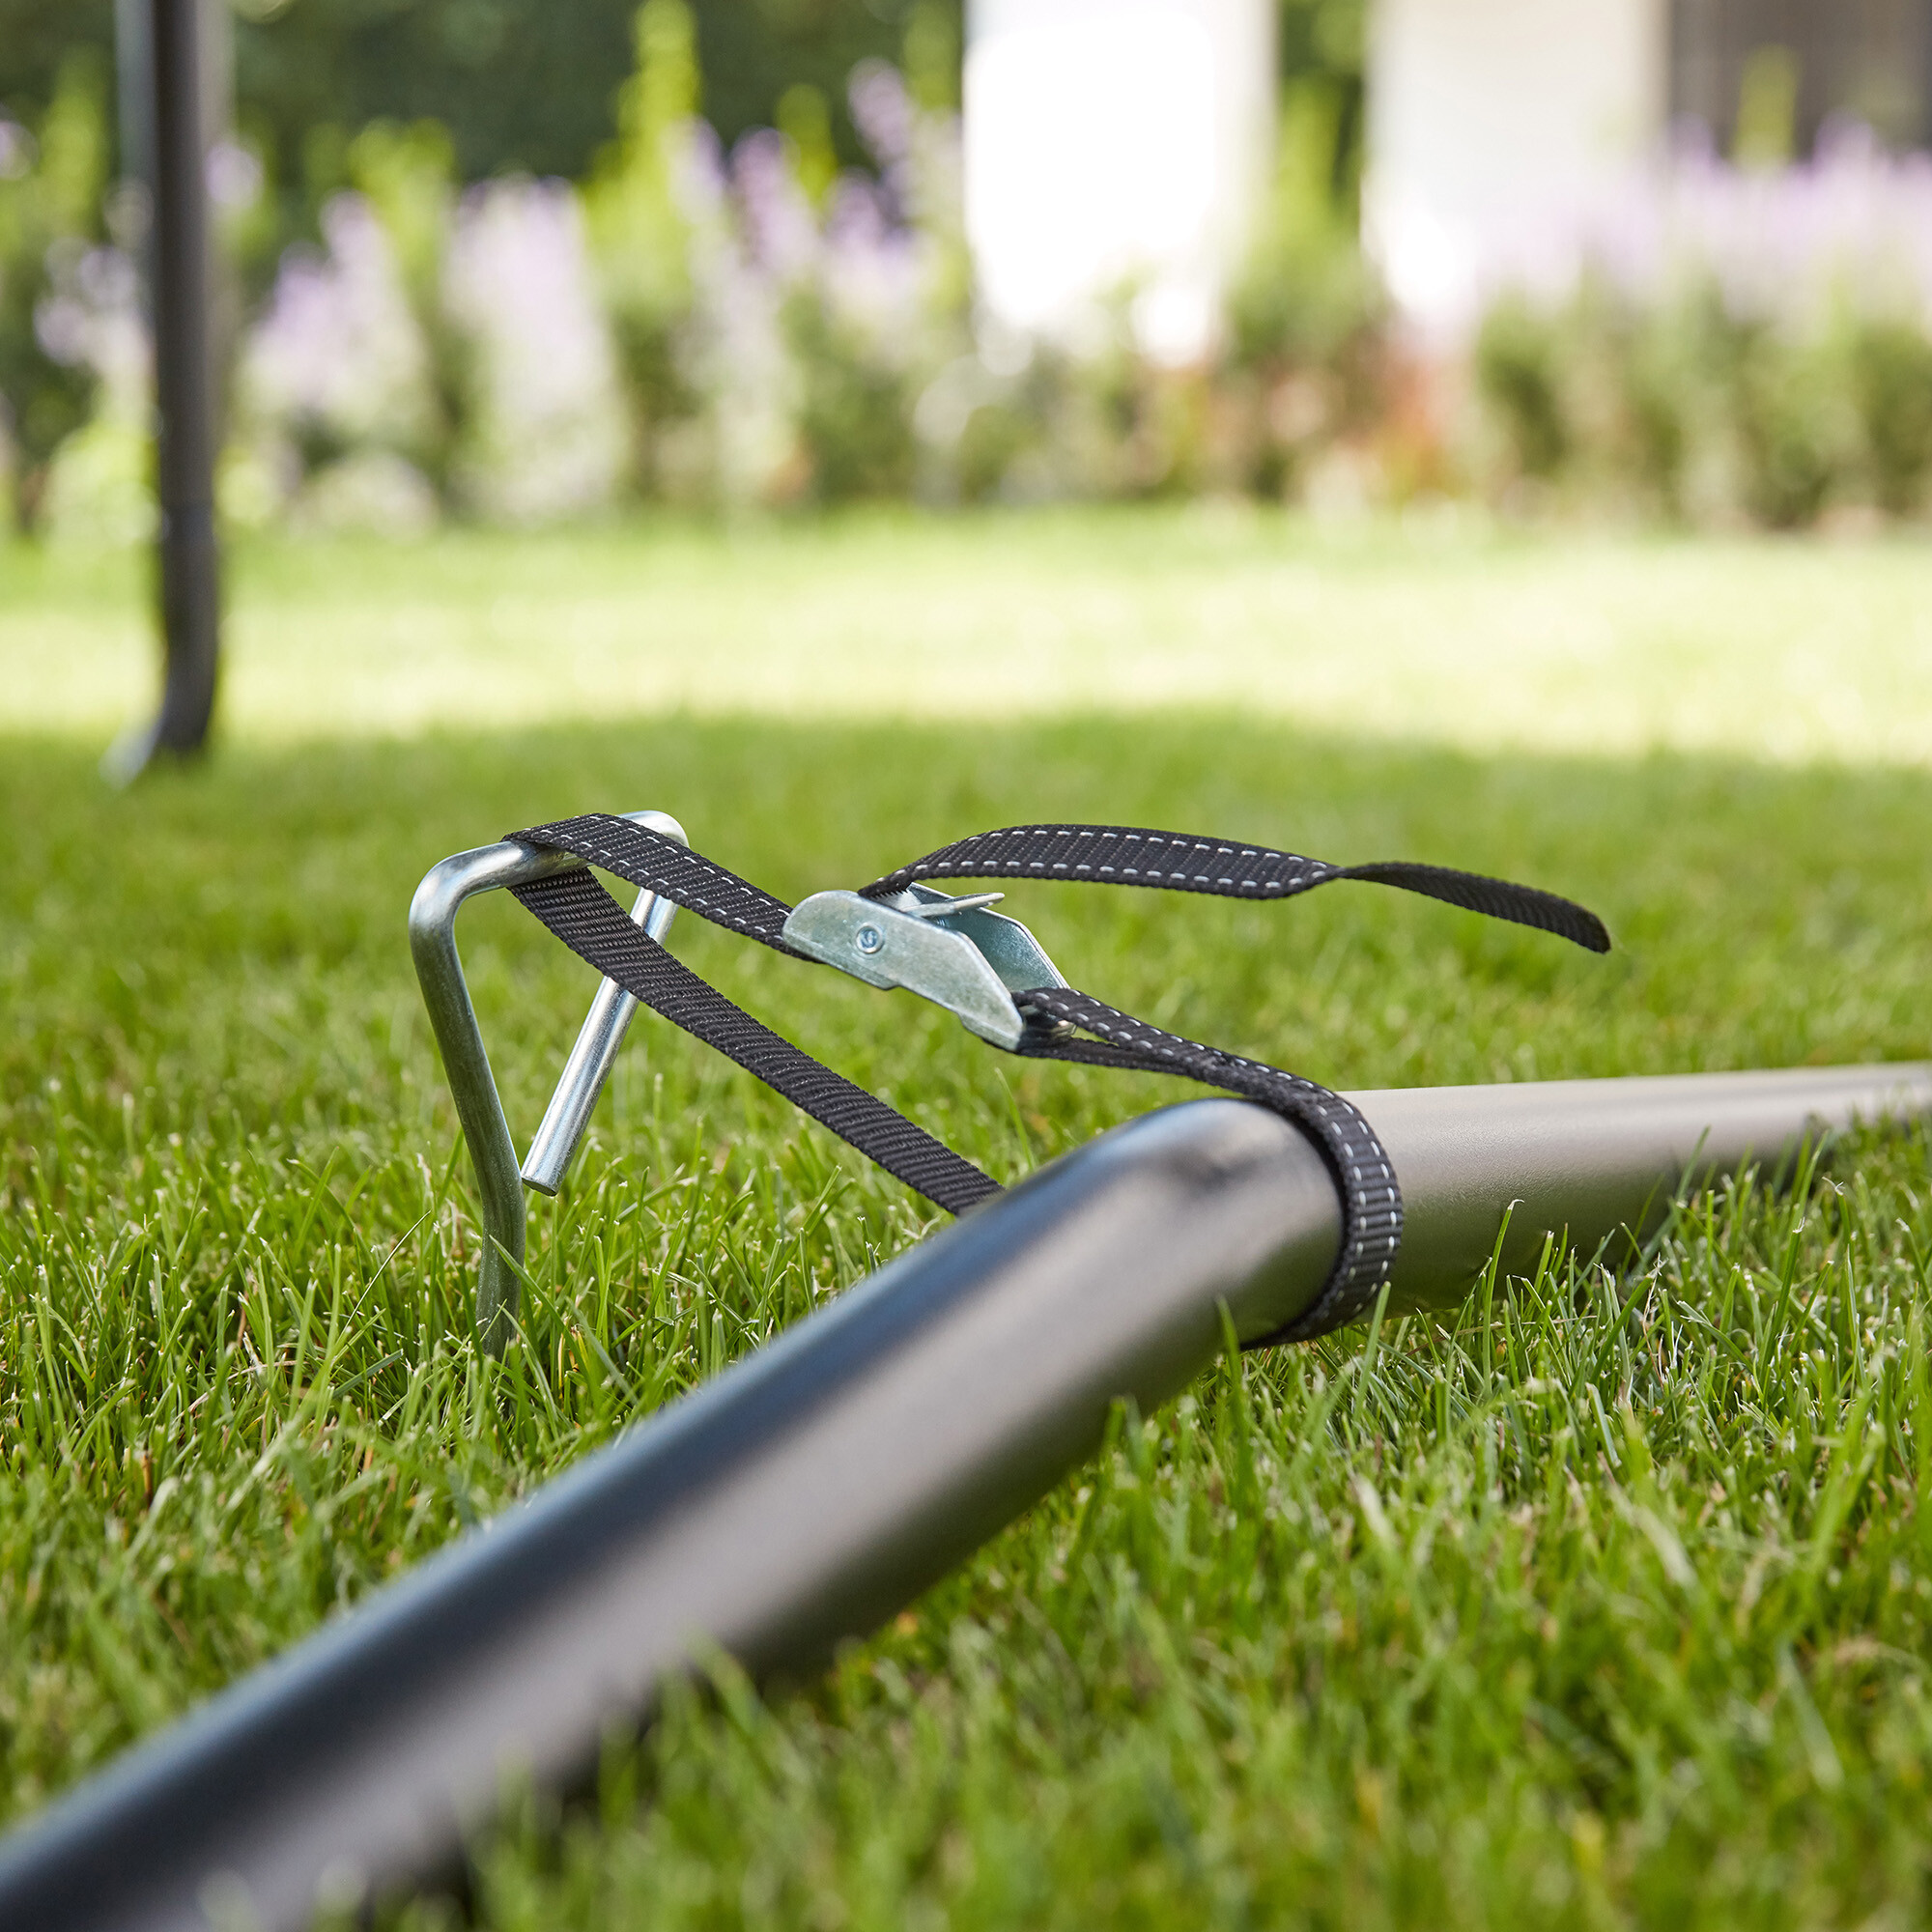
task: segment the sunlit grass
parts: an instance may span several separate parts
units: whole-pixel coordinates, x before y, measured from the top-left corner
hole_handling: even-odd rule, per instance
[[[1026,816],[1105,817],[1251,836],[1342,861],[1407,855],[1518,875],[1596,905],[1620,941],[1609,960],[1398,895],[1340,886],[1286,907],[1034,888],[1011,900],[1075,982],[1154,1018],[1350,1087],[1917,1057],[1927,1052],[1932,774],[1696,758],[1473,757],[1220,718],[939,725],[672,719],[356,743],[234,743],[206,769],[112,795],[71,737],[0,741],[0,799],[18,833],[0,885],[0,1809],[14,1817],[904,1247],[930,1215],[736,1072],[642,1022],[562,1200],[533,1214],[527,1345],[495,1368],[466,1339],[477,1236],[468,1176],[403,946],[403,909],[428,864],[531,820],[596,806],[671,809],[705,849],[787,896],[862,880],[953,834]],[[1927,1913],[1932,1408],[1926,1350],[1932,1156],[1908,1136],[1845,1150],[1818,1187],[1780,1201],[1746,1185],[1690,1203],[1631,1294],[1555,1254],[1533,1283],[1493,1285],[1445,1326],[1417,1319],[1222,1370],[1156,1418],[1124,1418],[1106,1451],[890,1629],[812,1685],[680,1702],[639,1750],[614,1753],[597,1806],[513,1826],[485,1844],[472,1917],[492,1927],[747,1926],[1911,1924]],[[1185,1089],[1003,1059],[935,1013],[689,923],[676,947],[734,996],[1006,1177]],[[514,1128],[528,1136],[588,994],[588,976],[511,903],[464,914],[465,952]]]
[[[233,557],[226,718],[230,730],[253,741],[684,713],[969,720],[980,728],[1019,715],[1228,710],[1325,730],[1488,747],[1628,754],[1666,746],[1790,760],[1828,757],[1932,766],[1932,549],[1914,537],[1835,544],[1496,530],[1454,514],[1331,527],[1238,505],[936,518],[879,512],[826,524],[648,525],[525,538],[461,530],[420,546],[356,542],[242,546]],[[0,545],[0,729],[60,730],[102,744],[153,700],[140,558],[27,550]]]

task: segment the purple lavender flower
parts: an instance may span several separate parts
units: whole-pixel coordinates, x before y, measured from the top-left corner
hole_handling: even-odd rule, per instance
[[[30,132],[19,124],[0,113],[0,181],[16,180],[25,176],[33,167],[37,155],[37,146]]]
[[[103,417],[139,421],[144,413],[151,374],[151,354],[138,300],[138,279],[132,261],[120,249],[69,238],[54,243],[46,258],[50,288],[35,308],[35,333],[43,352],[57,363],[89,369],[102,386],[96,412]]]
[[[854,69],[846,92],[855,126],[879,167],[886,171],[904,164],[912,157],[917,111],[900,72],[886,62],[868,58]]]
[[[209,196],[217,209],[230,212],[247,209],[255,203],[264,186],[264,170],[260,158],[248,148],[233,141],[216,143],[207,156],[206,176]]]
[[[817,248],[817,225],[810,202],[798,183],[789,142],[774,128],[755,128],[742,137],[731,152],[730,176],[747,252],[755,264],[781,282],[796,279],[810,269]]]
[[[358,195],[341,194],[328,201],[321,215],[327,254],[297,248],[285,255],[270,298],[241,353],[238,387],[244,416],[256,432],[269,438],[316,436],[345,446],[414,450],[434,434],[435,414],[428,348],[408,300],[387,237],[367,202]]]
[[[671,192],[677,211],[695,229],[723,219],[729,185],[726,163],[720,139],[708,121],[695,120],[687,124],[688,138],[678,146],[673,162]]]
[[[837,184],[826,220],[816,281],[829,310],[851,327],[884,365],[900,366],[919,355],[924,276],[919,237],[891,219],[889,197],[879,185],[850,172]]]
[[[613,343],[598,299],[576,194],[567,183],[524,181],[490,182],[469,190],[460,204],[445,269],[444,300],[451,321],[469,342],[473,392],[455,469],[466,497],[484,514],[509,522],[533,523],[602,507],[616,490],[629,452]]]
[[[1741,169],[1719,157],[1702,128],[1682,129],[1666,156],[1652,167],[1633,169],[1616,188],[1582,206],[1557,210],[1492,243],[1480,278],[1492,293],[1512,287],[1546,302],[1560,302],[1587,269],[1640,307],[1659,304],[1690,281],[1710,278],[1734,315],[1793,327],[1809,327],[1836,298],[1907,307],[1932,321],[1932,159],[1920,155],[1893,157],[1861,125],[1842,120],[1826,128],[1809,161],[1777,170]]]

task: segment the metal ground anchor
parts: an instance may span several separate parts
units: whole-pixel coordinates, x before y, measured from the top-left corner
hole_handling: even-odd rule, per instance
[[[526,1244],[525,1184],[554,1195],[566,1172],[636,1009],[636,1001],[609,980],[603,980],[521,1172],[455,943],[455,919],[464,902],[479,893],[521,885],[585,866],[574,855],[508,840],[447,857],[424,876],[408,914],[411,952],[477,1179],[484,1236],[476,1301],[476,1334],[488,1353],[500,1353],[514,1327]],[[656,940],[665,937],[675,906],[645,891],[632,916]],[[667,813],[645,810],[623,815],[662,836],[690,844],[682,826]]]

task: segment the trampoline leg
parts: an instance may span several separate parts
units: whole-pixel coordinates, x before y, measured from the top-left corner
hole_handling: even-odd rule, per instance
[[[220,585],[213,495],[216,411],[210,309],[211,267],[204,125],[201,0],[145,0],[154,152],[153,313],[156,379],[159,527],[156,554],[158,602],[165,655],[163,695],[156,723],[121,741],[107,756],[108,774],[126,782],[159,753],[189,754],[203,748],[216,694],[219,654]]]

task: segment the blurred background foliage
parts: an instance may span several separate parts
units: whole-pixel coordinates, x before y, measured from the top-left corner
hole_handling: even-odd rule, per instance
[[[33,136],[19,123],[0,124],[0,394],[9,404],[7,426],[14,448],[15,497],[23,523],[36,520],[53,454],[87,419],[95,385],[95,369],[84,355],[63,352],[59,331],[44,323],[99,234],[110,163],[102,103],[104,64],[92,49],[65,59],[62,81],[35,117]]]
[[[1362,0],[1283,0],[1279,40],[1287,104],[1279,191],[1231,333],[1227,370],[1157,369],[1137,353],[1122,298],[1106,339],[990,365],[979,356],[958,200],[959,0],[238,0],[233,10],[235,129],[213,171],[239,316],[224,507],[231,519],[418,528],[445,512],[538,522],[631,497],[772,504],[915,494],[938,500],[1285,486],[1317,438],[1375,412],[1374,291],[1353,242],[1362,122]],[[139,255],[142,204],[116,182],[112,4],[0,0],[0,276],[10,320],[0,393],[8,405],[15,522],[126,538],[142,525],[140,372],[111,380],[99,344],[140,333],[112,263]],[[62,275],[86,263],[96,291],[51,331]],[[84,190],[66,184],[78,129],[94,174]]]
[[[467,182],[504,172],[582,178],[618,131],[620,90],[634,64],[634,0],[233,0],[238,119],[266,164],[290,224],[313,220],[322,196],[348,184],[347,145],[372,120],[435,120],[449,131],[456,172]],[[752,128],[770,125],[826,145],[835,165],[864,165],[867,156],[845,100],[846,78],[863,60],[901,62],[931,108],[955,101],[964,0],[699,0],[694,11],[705,116],[727,147]],[[32,127],[56,96],[63,64],[86,48],[110,72],[114,40],[114,0],[0,0],[0,110]],[[1281,0],[1282,77],[1324,75],[1336,82],[1344,126],[1331,165],[1338,192],[1351,193],[1359,163],[1363,0]]]
[[[457,169],[466,181],[506,171],[579,178],[616,132],[618,90],[632,64],[635,0],[236,0],[233,11],[239,117],[290,194],[346,185],[343,151],[354,131],[375,119],[438,120],[450,131]],[[754,126],[772,125],[785,92],[803,82],[831,103],[830,136],[842,161],[860,160],[861,145],[842,104],[845,77],[862,59],[899,57],[908,30],[956,47],[960,0],[706,0],[696,13],[708,117],[727,143]],[[63,62],[82,46],[112,58],[113,0],[0,0],[0,102],[14,119],[31,122],[53,97]]]
[[[1725,164],[1705,151],[1682,155],[1642,211],[1624,211],[1619,248],[1602,251],[1569,291],[1502,290],[1491,306],[1473,347],[1473,377],[1485,410],[1491,478],[1518,499],[1703,524],[1748,523],[1779,530],[1804,527],[1831,514],[1865,520],[1918,516],[1932,479],[1932,342],[1926,298],[1932,290],[1932,172],[1923,156],[1889,156],[1860,127],[1830,128],[1807,160],[1791,163],[1788,87],[1782,139],[1773,142],[1759,120],[1741,115],[1742,162]],[[1775,158],[1750,158],[1750,148],[1769,146]]]
[[[1279,0],[1279,152],[1271,192],[1213,355],[1180,367],[1143,353],[1126,285],[1083,340],[1001,343],[978,320],[959,204],[960,0],[233,0],[235,125],[210,171],[227,250],[232,381],[221,506],[231,525],[418,531],[448,516],[529,526],[643,500],[729,509],[911,497],[937,503],[1239,492],[1343,513],[1463,493],[1511,511],[1799,528],[1825,519],[1916,519],[1932,483],[1932,165],[1834,123],[1800,157],[1791,87],[1762,62],[1747,70],[1729,156],[1687,147],[1596,217],[1568,282],[1496,287],[1467,353],[1414,339],[1395,322],[1359,241],[1365,0]],[[22,530],[130,541],[149,527],[146,350],[136,273],[144,208],[117,155],[112,0],[0,0],[0,409],[12,519]]]

